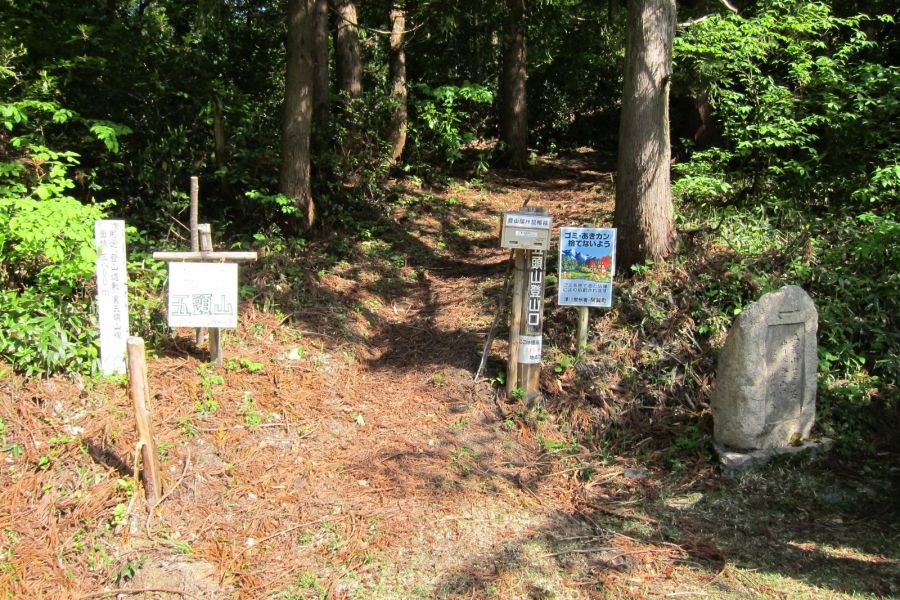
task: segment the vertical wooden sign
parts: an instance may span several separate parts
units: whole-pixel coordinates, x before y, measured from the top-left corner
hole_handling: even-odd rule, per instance
[[[530,403],[540,396],[539,380],[541,365],[543,314],[545,289],[546,251],[549,242],[552,219],[543,207],[529,207],[519,212],[504,214],[504,229],[501,235],[501,246],[514,249],[513,288],[509,343],[510,351],[507,367],[507,393],[511,394],[517,390],[521,391],[525,400]]]
[[[124,374],[126,369],[126,341],[129,333],[127,295],[127,278],[125,232],[125,222],[121,220],[97,220],[95,224],[95,242],[97,250],[96,271],[98,318],[100,345],[100,372],[104,375]]]
[[[541,366],[543,317],[545,286],[546,253],[541,250],[528,250],[525,254],[525,264],[527,276],[524,293],[517,301],[522,302],[522,320],[520,327],[518,350],[518,386],[524,390],[524,399],[529,402],[540,395],[539,379]]]

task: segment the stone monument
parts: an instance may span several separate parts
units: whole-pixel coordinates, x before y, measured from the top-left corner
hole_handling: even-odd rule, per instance
[[[737,317],[719,357],[715,389],[711,401],[714,424],[714,441],[726,473],[766,461],[775,454],[800,452],[809,449],[821,449],[822,445],[807,442],[815,419],[818,315],[814,303],[805,291],[797,286],[790,285],[764,296]]]

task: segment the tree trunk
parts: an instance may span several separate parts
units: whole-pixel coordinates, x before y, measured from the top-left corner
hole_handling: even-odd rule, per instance
[[[407,87],[405,57],[405,12],[402,2],[398,2],[390,11],[391,32],[389,40],[390,60],[389,64],[390,86],[390,95],[395,104],[391,121],[390,141],[391,147],[391,157],[394,162],[399,162],[405,146],[408,120],[407,103]]]
[[[334,0],[336,15],[336,24],[335,43],[338,90],[345,92],[352,98],[359,98],[362,94],[362,71],[360,55],[356,8],[353,0]]]
[[[500,100],[501,106],[499,140],[508,155],[509,165],[514,168],[523,168],[527,162],[527,125],[526,102],[526,41],[525,0],[508,0],[509,16],[501,79]]]
[[[697,126],[692,135],[698,149],[705,149],[719,144],[719,131],[713,115],[712,106],[709,100],[709,96],[705,89],[693,95],[694,104],[696,111],[696,116]]]
[[[314,49],[313,27],[315,0],[289,0],[286,48],[286,81],[282,147],[282,164],[280,174],[280,193],[293,199],[307,228],[311,227],[315,218],[315,209],[310,187],[310,139],[313,109]]]
[[[326,130],[329,120],[329,111],[328,106],[330,97],[329,62],[329,53],[328,0],[315,0],[314,29],[314,38],[315,46],[314,55],[315,75],[314,79],[313,98],[314,122],[320,130]]]
[[[619,13],[620,9],[620,0],[608,0],[607,11],[608,15],[608,19],[611,23],[615,22],[618,18]]]
[[[219,173],[219,181],[220,191],[223,197],[228,199],[233,200],[233,195],[228,180],[226,172],[227,171],[228,159],[226,143],[226,135],[224,119],[224,110],[221,96],[216,95],[214,101],[215,105],[214,110],[214,153],[217,169]]]
[[[627,15],[627,39],[621,123],[619,135],[619,150],[614,223],[618,230],[618,264],[625,273],[630,267],[647,259],[662,260],[674,249],[675,236],[670,177],[670,150],[668,102],[676,9],[674,0],[630,0]]]

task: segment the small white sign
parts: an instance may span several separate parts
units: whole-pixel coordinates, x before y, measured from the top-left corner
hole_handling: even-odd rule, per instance
[[[168,306],[168,323],[170,327],[237,328],[238,292],[238,265],[234,263],[188,263],[170,262],[169,267]]]
[[[127,294],[127,277],[125,231],[125,222],[121,220],[97,220],[95,224],[95,243],[97,251],[96,270],[98,317],[100,348],[100,372],[104,375],[124,374],[126,370],[126,343],[129,332]]]
[[[542,336],[538,335],[521,335],[519,338],[519,351],[518,362],[525,364],[540,364],[542,351]]]
[[[544,216],[536,214],[507,212],[505,215],[505,227],[516,227],[540,229],[544,229],[548,230],[551,228],[552,216]]]

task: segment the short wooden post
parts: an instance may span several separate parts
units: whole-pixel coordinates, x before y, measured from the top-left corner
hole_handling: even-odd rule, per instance
[[[130,386],[130,394],[133,402],[137,427],[142,455],[142,479],[147,499],[153,506],[158,502],[162,492],[161,473],[154,436],[150,408],[150,398],[145,357],[145,348],[143,339],[139,337],[129,337],[127,341],[128,369],[128,374]]]
[[[212,251],[211,230],[211,224],[197,224],[195,228],[197,236],[197,251]],[[206,328],[196,328],[196,344],[199,346],[206,340],[207,334]],[[192,242],[192,251],[195,251],[193,247],[193,239]]]
[[[587,346],[587,342],[589,318],[589,310],[587,306],[579,306],[578,309],[579,318],[577,331],[576,348],[577,355],[581,356]]]
[[[199,211],[199,181],[198,177],[192,176],[190,180],[190,221],[191,251],[199,251],[199,233],[198,229]]]
[[[221,330],[218,328],[210,328],[208,332],[210,356],[210,362],[217,366],[222,365]],[[202,252],[213,252],[212,240],[211,224],[201,224],[198,226],[200,250]],[[207,332],[207,330],[201,328],[201,332]]]
[[[217,328],[211,328],[208,330],[209,340],[210,362],[216,366],[221,366],[223,361],[222,356],[221,333],[221,329]]]
[[[518,369],[519,339],[522,319],[523,297],[527,289],[525,284],[527,276],[525,264],[526,256],[526,250],[513,250],[513,280],[511,314],[509,328],[509,358],[507,362],[507,371],[506,390],[508,395],[512,395],[513,391],[519,387]]]
[[[199,217],[199,178],[193,175],[190,179],[190,207],[189,207],[191,251],[196,252],[200,250]],[[205,336],[205,330],[202,328],[195,328],[195,342],[198,346],[203,343]]]

